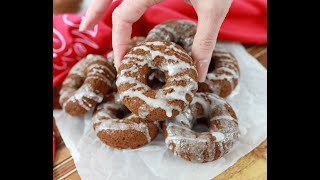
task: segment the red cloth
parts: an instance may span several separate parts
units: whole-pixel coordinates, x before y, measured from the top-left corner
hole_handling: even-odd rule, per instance
[[[111,31],[112,23],[111,16],[113,11],[122,1],[115,1],[110,6],[97,26],[92,30],[80,33],[78,30],[83,15],[73,14],[65,14],[53,16],[53,88],[61,83],[66,76],[71,67],[78,61],[90,53],[103,54],[111,50]],[[267,19],[266,14],[267,8],[267,4],[266,0],[234,0],[219,32],[218,39],[221,40],[235,41],[244,43],[267,44]],[[185,3],[181,0],[167,0],[148,9],[139,21],[136,22],[133,26],[132,36],[144,36],[156,25],[164,21],[171,19],[187,19],[197,22],[197,16],[192,6]]]

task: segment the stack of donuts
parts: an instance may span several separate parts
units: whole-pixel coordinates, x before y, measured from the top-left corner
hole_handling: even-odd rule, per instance
[[[77,63],[70,71],[62,86],[60,93],[60,103],[65,112],[73,116],[81,116],[93,109],[92,122],[93,129],[99,139],[108,146],[118,149],[132,149],[141,147],[149,143],[162,131],[166,145],[176,156],[192,162],[207,162],[215,160],[227,154],[239,137],[239,130],[237,117],[234,111],[224,98],[228,96],[238,84],[240,71],[236,58],[225,49],[217,48],[213,51],[208,75],[203,83],[197,82],[198,76],[195,62],[190,55],[193,41],[197,25],[191,21],[181,20],[171,20],[155,26],[148,34],[146,38],[142,37],[135,37],[130,44],[129,51],[124,57],[117,72],[113,64],[113,52],[108,53],[107,58],[99,55],[89,55]],[[203,132],[195,131],[194,127],[200,124],[207,125],[207,130]]]

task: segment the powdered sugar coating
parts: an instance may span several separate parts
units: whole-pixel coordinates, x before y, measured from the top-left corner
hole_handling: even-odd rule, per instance
[[[165,142],[168,148],[173,151],[175,155],[190,161],[197,162],[206,162],[215,160],[221,157],[229,151],[238,138],[240,131],[239,133],[238,121],[234,112],[229,104],[222,98],[212,93],[196,93],[190,105],[188,116],[180,119],[183,115],[177,117],[172,121],[166,121],[164,128],[166,132],[166,137]],[[207,118],[209,126],[208,132],[199,133],[191,130],[195,120],[200,118]],[[202,110],[198,109],[201,105]],[[184,123],[185,121],[189,121],[189,123]]]

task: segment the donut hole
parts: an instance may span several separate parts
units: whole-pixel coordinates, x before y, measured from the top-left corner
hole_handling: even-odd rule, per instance
[[[125,107],[120,108],[122,109],[109,109],[115,117],[113,118],[123,119],[131,114],[131,112]]]
[[[119,111],[116,113],[116,117],[119,119],[123,119],[126,115],[127,113],[123,111]]]
[[[211,60],[208,70],[208,72],[212,72],[215,68],[213,61],[214,60]]]
[[[164,86],[166,82],[165,78],[165,74],[161,71],[156,69],[152,69],[150,72],[150,73],[147,80],[147,84],[151,89],[156,90],[160,89]]]
[[[184,50],[183,46],[184,48],[184,45],[182,41],[177,41],[176,44],[183,48]]]
[[[208,119],[206,118],[201,118],[199,119],[198,119],[196,123],[193,125],[192,130],[199,133],[206,132],[210,131],[209,130]]]

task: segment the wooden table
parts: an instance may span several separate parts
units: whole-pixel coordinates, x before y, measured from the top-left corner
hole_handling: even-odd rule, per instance
[[[238,160],[236,163],[214,179],[217,180],[265,180],[267,175],[267,139],[260,144],[260,145],[245,156]],[[78,174],[72,158],[69,151],[62,140],[58,131],[54,124],[54,130],[57,136],[57,143],[56,158],[54,163],[53,174],[53,180],[78,180],[81,178]],[[248,52],[256,58],[267,69],[267,47],[263,45],[245,45]],[[57,98],[57,88],[54,91],[54,102],[56,102]],[[54,103],[54,107],[56,108],[60,107],[55,103]]]

